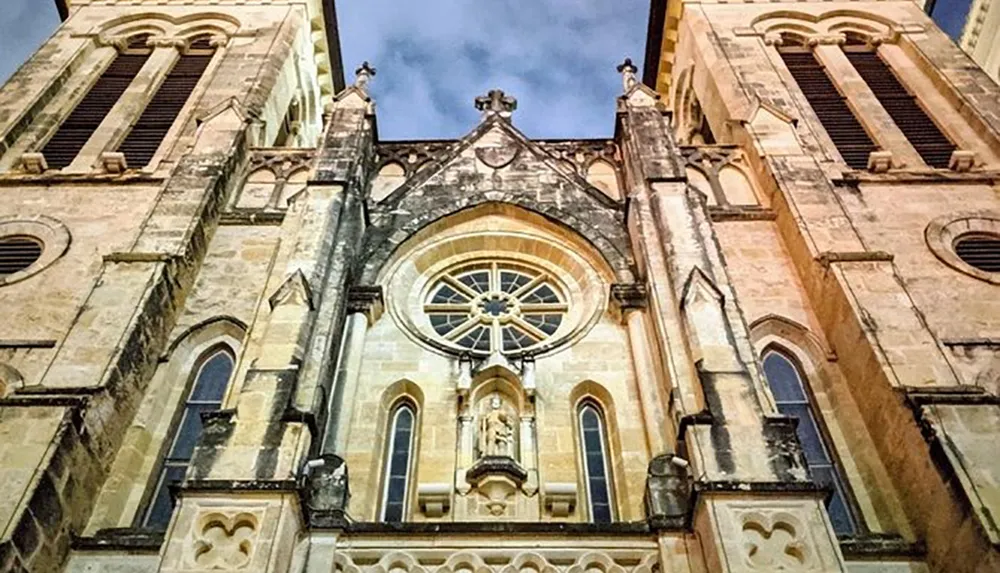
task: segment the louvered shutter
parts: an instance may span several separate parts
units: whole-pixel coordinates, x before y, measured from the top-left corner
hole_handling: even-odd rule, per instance
[[[845,54],[859,74],[868,85],[880,103],[927,165],[937,168],[948,168],[950,159],[955,146],[940,130],[919,105],[915,99],[898,80],[892,71],[877,54],[869,50],[855,51],[847,48]]]
[[[123,153],[130,168],[140,168],[148,164],[199,81],[212,58],[212,53],[182,54],[125,139],[117,150]],[[200,44],[193,43],[191,48],[202,48]]]
[[[781,50],[781,56],[785,64],[831,139],[847,164],[854,169],[867,169],[869,154],[877,148],[849,107],[845,99],[836,88],[823,68],[810,51],[802,50]]]
[[[59,169],[68,166],[74,159],[139,72],[150,56],[148,52],[137,54],[126,53],[119,54],[62,124],[43,148],[42,152],[50,168]],[[144,47],[145,35],[130,42],[129,49]]]

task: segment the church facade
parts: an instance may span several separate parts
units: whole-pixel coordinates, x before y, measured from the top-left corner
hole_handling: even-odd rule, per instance
[[[1000,90],[913,2],[652,2],[644,70],[624,60],[611,138],[533,141],[518,130],[515,93],[469,94],[481,117],[460,140],[385,141],[379,138],[368,62],[345,87],[332,0],[66,0],[62,27],[0,90],[0,567],[0,571],[63,572],[455,573],[980,572],[1000,570],[1000,466],[995,458],[1000,429]]]

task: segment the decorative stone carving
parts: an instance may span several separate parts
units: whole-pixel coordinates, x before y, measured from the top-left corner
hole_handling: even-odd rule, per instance
[[[543,501],[546,508],[554,518],[566,518],[574,511],[577,503],[577,484],[573,482],[568,482],[564,483],[545,483],[543,486]]]
[[[193,564],[200,569],[237,570],[245,568],[251,561],[253,548],[257,535],[257,517],[249,513],[224,514],[215,512],[205,515],[199,520],[201,524],[200,533],[194,544]]]
[[[509,414],[502,408],[503,402],[499,395],[494,395],[490,398],[489,407],[480,417],[478,439],[478,451],[480,458],[488,456],[507,457],[513,458],[516,439],[515,434],[515,426]]]
[[[368,94],[368,85],[373,77],[376,75],[376,69],[370,66],[369,61],[363,61],[362,63],[355,71],[356,79],[355,77],[354,87]]]
[[[21,157],[21,166],[24,171],[31,174],[40,174],[45,172],[48,168],[47,161],[41,152],[30,152],[28,153],[24,153]]]
[[[874,151],[870,153],[868,160],[867,169],[873,173],[884,173],[890,170],[893,165],[893,157],[891,152],[886,150]]]
[[[99,157],[100,164],[104,171],[111,174],[118,174],[122,173],[128,169],[127,161],[124,153],[118,152],[106,152],[101,153]]]
[[[512,163],[520,154],[522,147],[509,136],[499,128],[494,128],[476,143],[475,152],[477,158],[487,166],[496,169],[500,169]]]
[[[955,149],[953,152],[949,160],[949,169],[958,172],[965,172],[969,171],[974,167],[976,160],[975,151]]]
[[[449,483],[425,483],[417,485],[417,500],[422,512],[428,517],[433,518],[440,518],[449,511],[451,504],[451,496],[452,488]]]
[[[640,283],[631,283],[627,284],[617,283],[610,286],[610,297],[613,302],[617,304],[622,313],[632,310],[640,310],[646,308],[647,302],[645,285]]]
[[[639,83],[636,77],[637,67],[633,64],[631,59],[626,57],[622,64],[620,64],[615,68],[622,77],[623,92],[627,92],[636,85]]]
[[[369,325],[374,324],[381,316],[384,309],[384,302],[383,287],[378,285],[355,285],[349,289],[346,303],[347,313],[364,313],[368,320]]]
[[[486,95],[477,97],[474,101],[476,109],[482,111],[484,116],[493,113],[505,118],[510,117],[512,113],[517,107],[517,102],[516,98],[509,96],[499,89],[492,89]]]
[[[306,278],[301,270],[296,270],[293,274],[288,277],[277,290],[268,300],[272,310],[279,306],[290,305],[307,307],[311,310],[314,309],[311,289]]]
[[[746,552],[745,557],[748,564],[753,569],[764,571],[804,571],[809,569],[810,560],[807,545],[798,537],[801,526],[793,516],[786,514],[767,515],[759,513],[745,514],[742,527],[743,541]]]

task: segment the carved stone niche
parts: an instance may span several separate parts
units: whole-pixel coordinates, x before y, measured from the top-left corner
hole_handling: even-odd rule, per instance
[[[466,392],[459,388],[459,456],[454,485],[459,496],[455,500],[455,519],[464,520],[488,519],[500,517],[507,519],[537,519],[540,514],[539,502],[527,500],[537,493],[538,487],[534,405],[517,372],[499,363],[473,373]]]

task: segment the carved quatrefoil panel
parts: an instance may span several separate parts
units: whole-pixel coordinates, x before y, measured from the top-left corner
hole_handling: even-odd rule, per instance
[[[802,526],[792,515],[782,513],[767,515],[754,512],[743,516],[742,534],[747,564],[753,569],[764,571],[807,571],[811,569],[812,561],[807,544],[801,539]]]
[[[220,513],[210,513],[200,519],[200,533],[194,544],[193,562],[197,567],[213,570],[236,570],[244,568],[250,564],[258,530],[258,519],[255,515],[247,513],[224,514]]]

